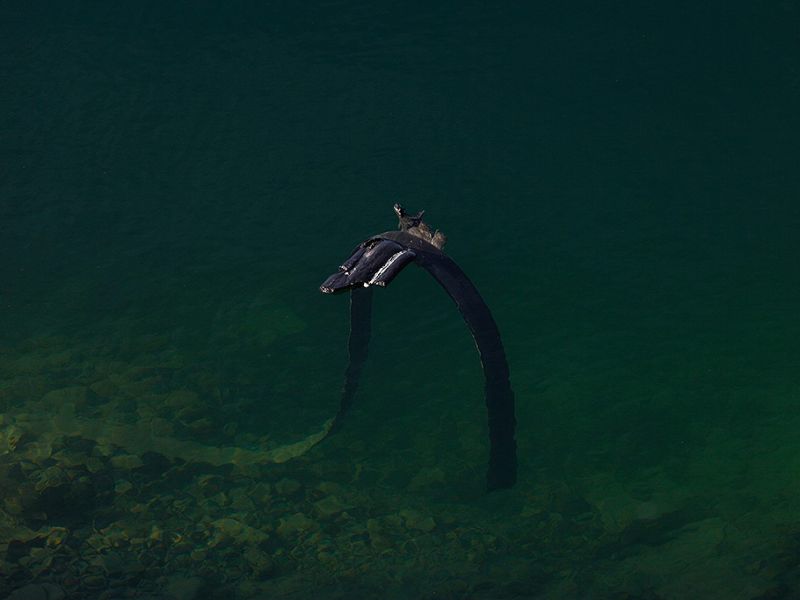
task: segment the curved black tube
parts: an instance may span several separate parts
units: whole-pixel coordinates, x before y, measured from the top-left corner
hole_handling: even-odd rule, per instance
[[[402,207],[395,205],[395,210],[399,217],[401,230],[386,232],[370,238],[358,246],[348,260],[320,286],[322,292],[333,293],[351,289],[351,330],[349,344],[350,362],[347,368],[340,406],[332,431],[340,427],[343,416],[350,409],[366,356],[370,333],[371,305],[371,285],[385,286],[412,260],[428,271],[454,300],[472,334],[479,352],[485,378],[485,392],[490,440],[490,453],[486,487],[490,490],[512,487],[516,481],[517,465],[515,431],[515,403],[505,354],[498,329],[489,309],[468,277],[441,249],[445,237],[439,232],[432,233],[422,219],[422,213],[412,217],[406,214]]]
[[[349,362],[345,374],[345,379],[341,397],[339,409],[335,417],[329,433],[338,430],[344,417],[352,405],[353,399],[357,390],[360,375],[368,353],[368,346],[371,333],[371,321],[372,291],[369,287],[363,288],[354,287],[351,291],[350,302],[351,326],[348,344]]]

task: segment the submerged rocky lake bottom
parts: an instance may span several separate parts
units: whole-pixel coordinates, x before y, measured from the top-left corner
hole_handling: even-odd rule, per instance
[[[0,2],[0,600],[204,600],[291,599],[472,600],[800,600],[800,319],[800,168],[800,54],[797,3],[540,3],[327,1],[215,3],[159,3]],[[500,329],[516,401],[519,478],[514,488],[486,493],[488,427],[481,368],[472,338],[452,301],[423,269],[409,267],[373,299],[370,348],[353,405],[336,434],[314,445],[339,407],[350,325],[346,296],[320,293],[319,287],[363,239],[397,227],[396,202],[448,237],[444,250],[474,282]]]
[[[296,459],[272,462],[282,442],[247,431],[247,418],[231,416],[232,393],[212,370],[175,350],[168,336],[128,334],[108,342],[109,337],[36,336],[2,347],[0,406],[0,573],[0,596],[15,600],[69,598],[517,598],[784,598],[800,583],[800,530],[794,480],[799,456],[787,444],[799,419],[764,415],[732,436],[721,427],[706,431],[668,462],[622,472],[613,455],[624,451],[625,439],[600,440],[591,451],[568,459],[559,471],[525,461],[530,444],[522,409],[522,475],[515,489],[487,494],[482,490],[482,424],[453,413],[445,441],[410,433],[421,426],[412,413],[385,429],[354,416],[352,425]],[[541,387],[542,404],[567,393],[554,384]],[[291,435],[291,443],[315,431],[310,423]]]

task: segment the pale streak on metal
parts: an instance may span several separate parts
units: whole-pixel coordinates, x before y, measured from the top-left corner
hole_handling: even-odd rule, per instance
[[[365,283],[365,287],[372,285],[379,279],[386,270],[403,255],[411,254],[412,252],[407,249],[403,249],[390,257],[386,262],[372,277],[369,282]]]

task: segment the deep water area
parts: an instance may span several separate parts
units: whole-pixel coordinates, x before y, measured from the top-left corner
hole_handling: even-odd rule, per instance
[[[0,2],[0,597],[13,600],[368,599],[472,599],[771,600],[800,597],[800,111],[799,2],[602,3],[378,2]],[[395,228],[397,201],[448,235],[445,249],[478,287],[502,333],[516,399],[519,478],[513,489],[485,492],[488,439],[483,377],[472,339],[452,301],[423,270],[410,265],[388,288],[374,290],[371,346],[353,408],[336,434],[284,461],[336,413],[347,361],[348,297],[320,293],[319,285],[367,236]]]

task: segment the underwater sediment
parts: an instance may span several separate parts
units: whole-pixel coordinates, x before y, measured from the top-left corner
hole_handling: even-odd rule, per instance
[[[747,598],[778,597],[800,581],[796,557],[798,528],[789,482],[774,465],[789,461],[788,449],[776,443],[762,455],[746,457],[745,468],[774,473],[774,487],[755,497],[725,458],[730,452],[746,454],[748,446],[717,431],[709,433],[708,445],[682,473],[658,466],[623,476],[601,467],[609,452],[600,446],[585,468],[554,474],[544,469],[529,473],[512,492],[484,494],[475,458],[485,449],[466,446],[463,459],[450,454],[445,465],[423,459],[438,454],[442,441],[419,435],[403,447],[398,441],[415,426],[410,415],[378,453],[365,440],[366,431],[335,437],[290,461],[281,461],[283,444],[245,432],[220,412],[218,381],[174,352],[165,341],[143,335],[133,346],[144,351],[115,354],[97,342],[58,337],[32,339],[4,351],[0,367],[3,384],[0,399],[0,596],[20,600],[31,598],[302,598],[306,597],[473,598],[611,597],[680,598],[686,589],[699,589],[704,597]],[[465,439],[476,439],[476,422],[454,418]],[[719,497],[717,490],[723,485],[742,492]]]

